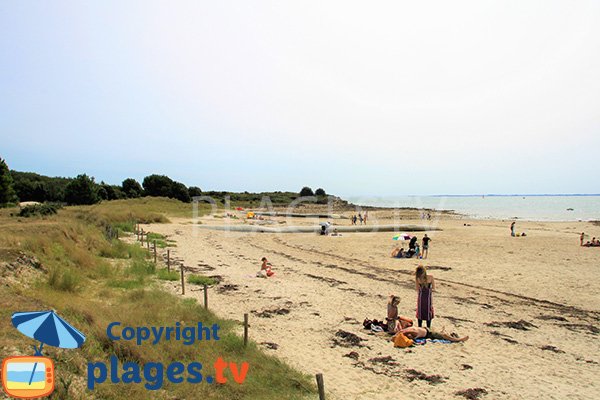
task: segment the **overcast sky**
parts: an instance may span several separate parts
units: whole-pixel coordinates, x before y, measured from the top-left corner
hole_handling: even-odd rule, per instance
[[[118,1],[88,2],[0,1],[0,154],[12,169],[65,177],[85,173],[110,183],[157,173],[209,190],[297,190],[305,184],[342,195],[462,194],[469,193],[600,193],[600,1],[392,1],[388,2],[316,1]]]

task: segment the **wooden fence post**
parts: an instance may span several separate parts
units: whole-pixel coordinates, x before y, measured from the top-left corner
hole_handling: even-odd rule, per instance
[[[208,309],[208,292],[207,290],[208,288],[206,284],[203,285],[204,297],[204,305],[205,309]]]
[[[146,234],[147,250],[150,251],[150,243],[148,234]]]
[[[325,400],[325,397],[324,382],[322,373],[317,373],[316,375],[317,387],[318,385],[319,399],[321,400]]]
[[[185,295],[185,288],[184,271],[184,267],[182,263],[180,267],[181,269],[181,277],[182,291],[182,295]]]
[[[157,261],[157,253],[156,244],[156,240],[154,240],[153,243],[154,258],[154,262],[156,265]]]
[[[167,249],[167,264],[168,272],[170,272],[170,249]]]
[[[248,313],[245,313],[244,316],[244,347],[246,347],[248,342]]]

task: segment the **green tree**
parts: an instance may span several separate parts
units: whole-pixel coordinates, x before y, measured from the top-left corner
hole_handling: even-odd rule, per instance
[[[193,186],[192,186],[188,188],[189,196],[192,197],[198,196],[202,196],[202,191],[199,187]]]
[[[0,158],[0,206],[5,206],[9,205],[18,201],[15,191],[13,187],[13,180],[8,167],[4,159]]]
[[[142,184],[146,196],[168,197],[172,197],[172,189],[174,181],[167,176],[154,174],[145,177]]]
[[[175,182],[174,181],[172,185],[170,197],[180,200],[180,201],[189,203],[191,200],[188,189],[183,183]]]
[[[79,175],[68,184],[65,191],[65,200],[68,204],[77,205],[88,205],[97,203],[100,199],[97,192],[98,190],[93,178],[88,177],[85,173],[81,175]]]
[[[300,192],[300,196],[304,197],[307,196],[314,196],[314,194],[313,190],[309,187],[306,186],[302,188]]]
[[[326,192],[322,188],[318,188],[315,192],[315,195],[320,196],[326,196]]]
[[[122,183],[122,190],[125,195],[129,198],[137,198],[143,196],[143,191],[142,187],[139,182],[132,178],[126,178]]]

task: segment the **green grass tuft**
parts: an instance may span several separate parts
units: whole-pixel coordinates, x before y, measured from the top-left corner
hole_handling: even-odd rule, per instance
[[[157,273],[157,275],[158,279],[170,281],[176,281],[180,279],[180,273],[179,273],[175,271],[170,271],[170,272],[165,269],[159,269]]]
[[[212,278],[200,275],[190,274],[191,275],[187,275],[187,282],[191,284],[200,285],[213,285],[217,282]]]

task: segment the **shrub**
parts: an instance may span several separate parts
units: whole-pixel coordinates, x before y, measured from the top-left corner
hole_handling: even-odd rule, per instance
[[[139,259],[135,259],[130,266],[127,271],[130,275],[131,274],[139,276],[144,276],[154,274],[156,271],[156,267],[154,263],[144,260]]]
[[[42,204],[35,204],[26,206],[21,209],[18,215],[21,217],[44,216],[56,214],[58,209],[62,208],[62,205],[57,203],[46,203]]]
[[[176,281],[181,278],[180,277],[180,273],[179,273],[175,271],[169,271],[165,269],[160,269],[159,271],[158,269],[157,277],[162,280],[172,281]]]
[[[203,284],[209,285],[213,285],[216,283],[215,280],[209,277],[204,276],[200,275],[191,274],[187,276],[187,282],[191,284],[200,285],[205,285]]]
[[[81,278],[76,272],[69,268],[55,267],[49,271],[48,282],[49,286],[56,290],[68,292],[73,292],[77,291],[80,285]]]
[[[313,190],[309,187],[306,186],[302,188],[300,192],[300,196],[304,197],[309,196],[314,196],[314,194]]]

